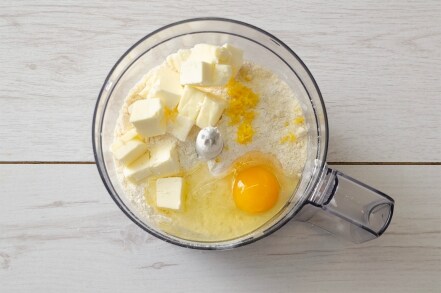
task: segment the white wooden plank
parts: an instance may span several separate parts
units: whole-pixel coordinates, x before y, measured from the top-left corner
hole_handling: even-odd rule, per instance
[[[441,166],[334,166],[371,184],[392,195],[396,201],[395,214],[389,230],[379,239],[360,245],[345,242],[303,224],[291,222],[272,235],[254,244],[231,251],[197,251],[176,247],[149,236],[128,220],[112,202],[101,182],[94,165],[0,165],[0,283],[2,292],[101,292],[105,291],[120,292],[365,292],[436,292],[441,288],[441,233],[439,226],[441,215],[438,208],[441,204],[440,189]]]
[[[233,18],[252,23],[277,35],[297,52],[311,69],[320,85],[328,107],[331,130],[330,161],[441,161],[441,154],[436,146],[441,144],[441,100],[438,95],[441,91],[440,25],[441,3],[437,1],[410,2],[396,1],[298,1],[294,2],[286,0],[271,4],[265,1],[205,1],[183,0],[178,2],[169,0],[142,3],[129,1],[46,1],[3,1],[0,5],[0,63],[2,67],[0,76],[0,161],[93,161],[90,138],[92,114],[97,95],[105,76],[119,56],[132,44],[146,34],[159,27],[184,18],[210,15]]]

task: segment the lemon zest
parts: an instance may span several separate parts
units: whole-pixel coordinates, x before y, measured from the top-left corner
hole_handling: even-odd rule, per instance
[[[170,121],[174,121],[176,118],[178,114],[178,112],[177,108],[172,109],[172,110],[166,107],[164,109],[164,114],[166,118],[166,120]]]
[[[281,138],[280,143],[284,144],[289,142],[294,143],[292,142],[296,142],[297,138],[294,133],[290,133],[285,136]]]
[[[294,119],[294,124],[299,125],[303,124],[305,120],[306,119],[302,116],[299,116]]]
[[[230,97],[226,111],[226,115],[230,118],[229,125],[238,125],[236,141],[241,144],[247,144],[251,142],[255,132],[252,126],[252,122],[254,121],[256,114],[254,110],[259,102],[259,96],[250,89],[235,79],[231,79],[226,87],[228,95]]]

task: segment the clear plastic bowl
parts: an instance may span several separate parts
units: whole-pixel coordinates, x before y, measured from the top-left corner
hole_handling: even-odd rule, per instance
[[[132,46],[115,64],[106,79],[99,95],[93,119],[93,141],[94,153],[98,169],[106,188],[117,205],[133,222],[146,231],[161,239],[180,246],[202,249],[228,249],[250,243],[268,235],[276,230],[295,216],[315,189],[326,169],[325,165],[328,137],[327,119],[324,104],[319,90],[311,74],[299,57],[281,41],[272,35],[256,27],[239,21],[217,18],[199,18],[186,20],[168,25],[149,34]],[[142,217],[125,196],[116,176],[113,159],[109,147],[113,140],[115,124],[127,93],[141,78],[150,69],[160,64],[170,54],[182,48],[190,48],[199,43],[221,44],[230,43],[244,50],[246,59],[272,70],[293,89],[302,105],[308,130],[308,158],[299,184],[291,199],[278,214],[261,227],[252,232],[237,238],[224,241],[202,242],[179,238],[161,231]]]

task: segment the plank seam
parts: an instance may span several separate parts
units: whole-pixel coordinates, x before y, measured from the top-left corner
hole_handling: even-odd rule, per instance
[[[360,162],[332,162],[328,162],[329,165],[349,165],[347,166],[355,165],[371,165],[398,166],[402,165],[404,166],[408,165],[413,166],[422,166],[433,165],[440,166],[441,162]],[[40,165],[38,164],[45,165],[88,165],[97,164],[93,161],[0,161],[0,165]]]

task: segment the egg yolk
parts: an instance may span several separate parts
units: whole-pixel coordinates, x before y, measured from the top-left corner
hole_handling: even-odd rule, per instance
[[[278,181],[274,174],[261,166],[255,166],[239,171],[234,180],[233,187],[233,195],[236,206],[242,210],[251,213],[258,213],[267,211],[275,205],[279,196],[280,186]]]

